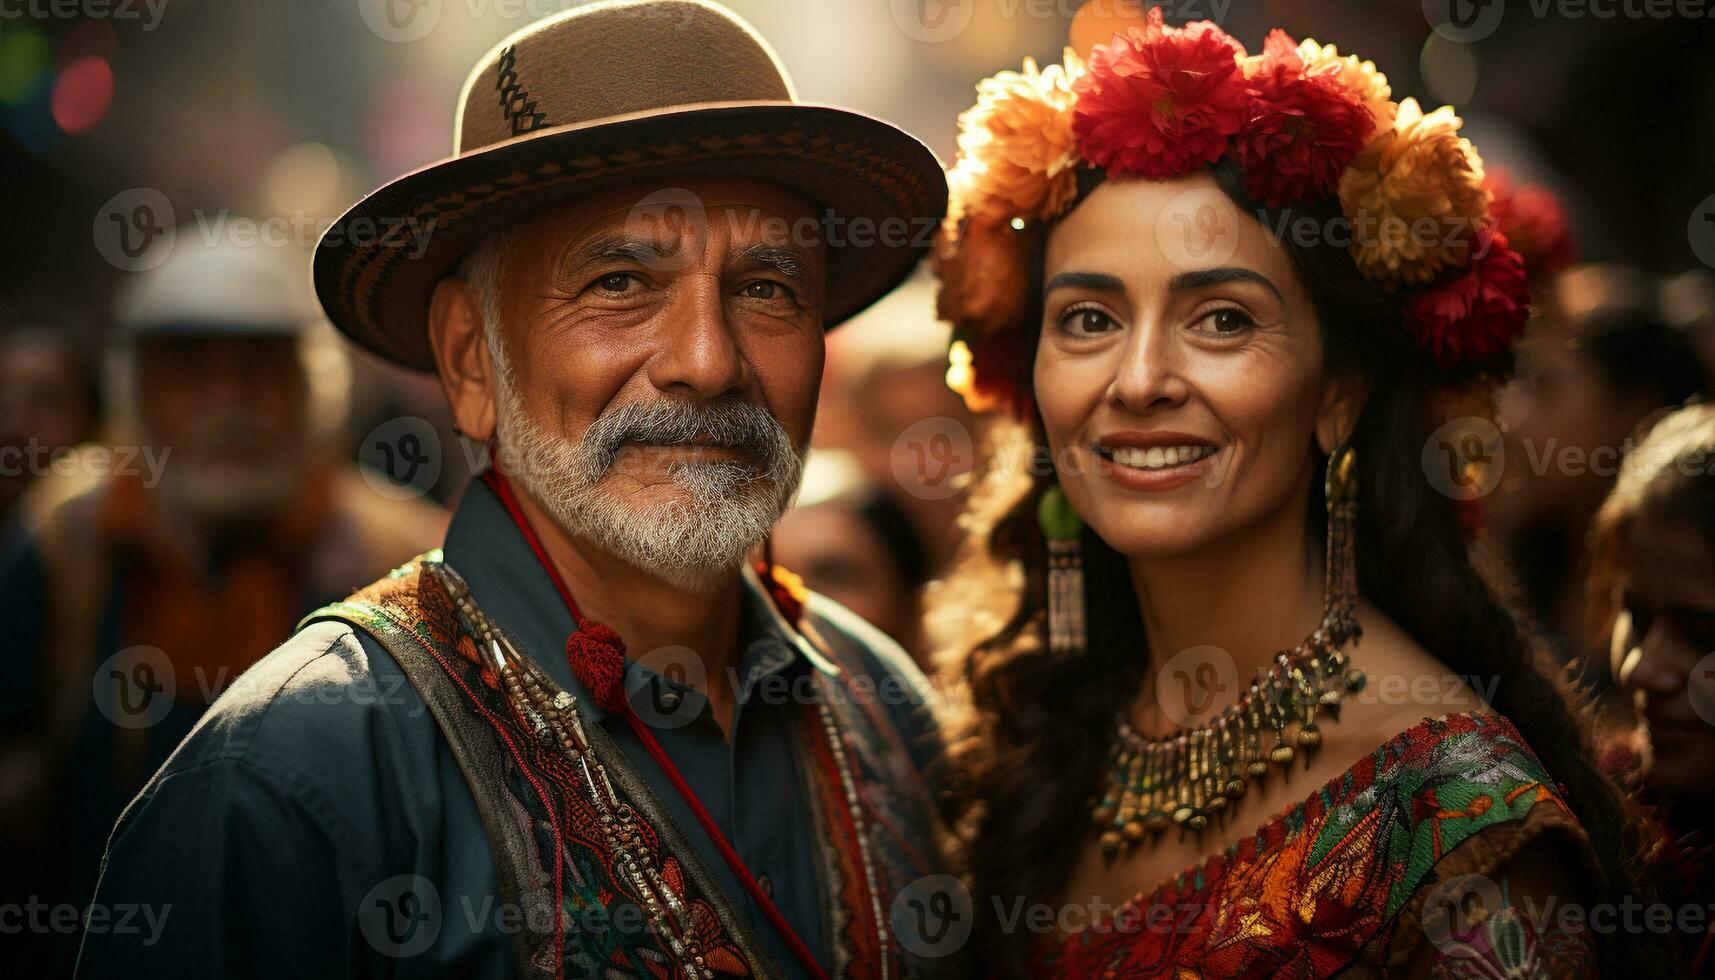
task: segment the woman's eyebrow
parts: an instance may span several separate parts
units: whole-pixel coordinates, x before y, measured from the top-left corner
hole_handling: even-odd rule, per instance
[[[1284,304],[1284,297],[1274,283],[1266,277],[1250,269],[1238,267],[1219,267],[1209,269],[1188,271],[1175,276],[1167,282],[1169,291],[1175,293],[1185,292],[1235,282],[1252,282],[1266,287]]]
[[[1118,277],[1109,274],[1089,272],[1062,272],[1051,278],[1045,288],[1045,293],[1061,289],[1082,289],[1100,292],[1124,293],[1125,289],[1124,284]]]

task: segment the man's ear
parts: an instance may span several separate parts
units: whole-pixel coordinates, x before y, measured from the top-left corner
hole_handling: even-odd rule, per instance
[[[1318,448],[1324,454],[1330,454],[1350,439],[1369,394],[1368,380],[1352,374],[1340,374],[1331,377],[1326,385],[1315,431]]]
[[[438,373],[460,434],[478,441],[486,441],[493,436],[496,424],[495,396],[492,368],[487,349],[481,305],[473,289],[462,278],[446,277],[438,283],[432,295],[428,320],[429,337]]]

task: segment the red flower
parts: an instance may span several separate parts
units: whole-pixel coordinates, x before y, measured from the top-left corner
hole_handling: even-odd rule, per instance
[[[1443,369],[1484,366],[1507,352],[1523,328],[1528,315],[1529,293],[1522,259],[1498,230],[1481,228],[1473,245],[1474,263],[1463,275],[1439,285],[1419,291],[1407,301],[1407,323],[1420,343]]]
[[[1374,127],[1374,119],[1360,97],[1330,72],[1307,75],[1294,43],[1278,29],[1269,36],[1261,66],[1249,84],[1251,103],[1248,115],[1235,140],[1233,156],[1245,171],[1246,190],[1254,199],[1271,207],[1333,195],[1337,191],[1341,175],[1356,157]]]
[[[1087,74],[1077,82],[1074,127],[1085,160],[1116,175],[1135,173],[1153,180],[1172,179],[1220,159],[1245,119],[1247,102],[1245,81],[1237,63],[1243,47],[1210,22],[1198,22],[1181,29],[1164,26],[1159,7],[1152,7],[1145,28],[1134,28],[1093,50]]]
[[[1566,216],[1559,201],[1550,191],[1535,185],[1517,185],[1506,172],[1498,168],[1489,168],[1485,177],[1485,185],[1493,194],[1489,213],[1497,228],[1522,257],[1529,277],[1534,280],[1551,276],[1571,266],[1576,260],[1576,252]]]

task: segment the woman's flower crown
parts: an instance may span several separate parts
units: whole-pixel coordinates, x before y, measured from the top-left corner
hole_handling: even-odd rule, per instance
[[[1281,30],[1270,32],[1261,54],[1251,55],[1215,24],[1205,21],[1169,27],[1157,8],[1114,29],[1089,3],[1074,22],[1073,35],[1111,34],[1084,59],[1068,47],[1060,64],[1002,72],[979,83],[977,104],[962,114],[949,217],[935,261],[941,284],[937,313],[955,327],[947,381],[978,411],[1017,400],[1001,367],[1017,349],[1027,295],[1028,245],[1024,231],[1065,214],[1077,197],[1079,168],[1097,168],[1110,175],[1170,181],[1227,157],[1239,166],[1247,195],[1269,208],[1336,197],[1351,228],[1351,254],[1361,274],[1398,292],[1408,326],[1421,346],[1450,374],[1478,371],[1501,362],[1526,320],[1529,299],[1523,265],[1492,219],[1482,163],[1450,106],[1424,113],[1413,98],[1394,103],[1386,77],[1371,63],[1308,39],[1296,44]]]

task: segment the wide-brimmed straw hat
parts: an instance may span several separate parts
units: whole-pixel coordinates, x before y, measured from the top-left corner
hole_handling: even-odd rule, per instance
[[[620,182],[671,180],[684,175],[736,175],[764,179],[801,192],[853,232],[829,243],[825,322],[833,327],[891,290],[918,262],[947,203],[943,167],[920,141],[890,124],[847,109],[799,103],[777,58],[755,31],[729,11],[705,0],[618,0],[580,7],[535,23],[498,44],[471,72],[459,99],[454,156],[400,177],[353,205],[323,236],[314,255],[315,289],[330,320],[357,344],[406,367],[433,370],[425,322],[432,289],[483,236],[559,200]]]

